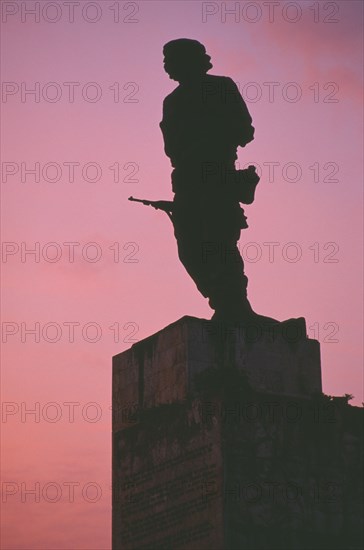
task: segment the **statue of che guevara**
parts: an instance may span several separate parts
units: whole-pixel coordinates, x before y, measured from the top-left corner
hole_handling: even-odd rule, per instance
[[[173,222],[179,258],[203,296],[209,299],[209,305],[215,312],[211,320],[223,321],[272,323],[276,320],[256,314],[252,309],[247,297],[247,278],[244,272],[244,263],[237,246],[241,230],[247,227],[246,218],[240,203],[250,204],[254,199],[254,192],[259,179],[253,166],[245,170],[236,170],[237,147],[244,147],[254,139],[254,127],[246,105],[234,81],[228,77],[206,74],[212,67],[204,46],[196,40],[183,38],[168,42],[164,47],[164,68],[169,77],[180,84],[165,99],[163,105],[163,118],[160,124],[163,135],[166,155],[170,158],[173,169],[172,176],[173,202],[163,201],[140,201],[166,211]]]
[[[241,230],[247,227],[245,214],[239,202],[249,203],[253,201],[255,187],[259,180],[253,166],[248,170],[236,171],[237,146],[244,147],[254,139],[254,127],[246,105],[235,83],[231,78],[206,74],[213,67],[204,47],[199,41],[188,39],[176,39],[164,45],[164,69],[170,78],[179,82],[179,86],[165,98],[163,105],[163,118],[160,124],[164,139],[165,151],[173,166],[172,185],[174,194],[173,209],[173,221],[180,259],[202,295],[208,298],[210,307],[215,311],[212,320],[231,321],[275,321],[254,313],[247,298],[247,278],[244,272],[244,263],[237,246]]]

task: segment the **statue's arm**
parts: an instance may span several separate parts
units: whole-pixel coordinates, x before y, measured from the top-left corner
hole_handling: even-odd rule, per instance
[[[170,145],[170,139],[171,133],[169,130],[168,120],[170,116],[169,111],[169,105],[168,96],[164,99],[163,104],[163,111],[162,120],[160,123],[160,127],[163,135],[164,143],[164,150],[166,155],[171,158]]]
[[[252,124],[252,117],[251,117],[245,102],[239,91],[238,87],[231,78],[226,78],[227,94],[227,104],[228,114],[236,141],[237,145],[243,147],[249,143],[254,139],[254,135],[255,129]]]
[[[163,136],[165,153],[171,160],[172,164],[174,164],[174,159],[176,152],[181,148],[180,139],[180,124],[179,115],[176,109],[176,101],[172,93],[163,100],[163,112],[162,121],[160,122],[160,126]]]
[[[200,137],[198,133],[191,130],[190,123],[186,123],[186,112],[179,106],[173,93],[164,99],[163,106],[163,117],[160,126],[164,140],[164,149],[165,153],[170,159],[173,167],[177,159],[181,161],[184,157],[189,158],[198,148],[200,144]]]

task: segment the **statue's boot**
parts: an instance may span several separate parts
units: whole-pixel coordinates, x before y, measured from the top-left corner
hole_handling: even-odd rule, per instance
[[[245,298],[239,303],[230,304],[225,303],[222,307],[216,307],[215,312],[210,321],[218,322],[227,325],[239,325],[254,334],[260,333],[263,331],[269,331],[271,334],[280,335],[286,340],[291,343],[297,342],[306,337],[306,324],[304,318],[293,318],[283,321],[278,320],[267,316],[260,315],[254,312],[248,300]]]
[[[257,314],[252,308],[247,298],[245,298],[234,300],[235,301],[226,300],[219,304],[215,304],[215,312],[211,319],[212,321],[233,323],[237,323],[245,325],[259,325],[264,327],[279,323],[279,321],[273,318]]]
[[[251,326],[254,327],[260,327],[263,329],[267,329],[276,326],[281,322],[279,320],[266,316],[261,315],[254,313],[248,316],[244,314],[242,317],[241,312],[234,314],[229,314],[225,312],[222,313],[218,311],[213,314],[211,321],[222,323],[237,324],[247,327]]]

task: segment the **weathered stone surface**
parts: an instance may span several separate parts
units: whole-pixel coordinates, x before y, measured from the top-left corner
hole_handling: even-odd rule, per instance
[[[186,316],[155,334],[135,344],[131,348],[113,358],[113,389],[118,408],[135,406],[152,407],[167,403],[182,402],[193,388],[193,377],[207,368],[221,366],[234,367],[245,372],[252,386],[257,389],[280,394],[309,396],[321,391],[320,349],[318,341],[307,339],[305,332],[285,331],[261,331],[254,326],[247,330],[237,326],[228,327],[204,320]]]
[[[222,498],[216,498],[216,492],[222,493],[223,467],[221,451],[221,432],[218,424],[202,425],[198,420],[198,411],[184,405],[166,405],[144,412],[136,425],[116,432],[113,437],[113,549],[137,550],[184,548],[194,550],[205,548],[223,548],[224,541]]]
[[[362,452],[361,429],[362,410],[349,406],[343,398],[327,398],[321,394],[319,343],[302,337],[292,342],[292,335],[285,340],[284,335],[263,334],[257,339],[230,328],[220,333],[220,327],[198,319],[185,317],[114,358],[113,375],[113,550],[264,550],[360,549],[361,545],[362,498],[361,493]]]

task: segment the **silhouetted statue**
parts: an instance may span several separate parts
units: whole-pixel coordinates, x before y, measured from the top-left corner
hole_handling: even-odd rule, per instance
[[[170,78],[179,82],[179,86],[165,98],[163,106],[163,119],[160,124],[164,139],[166,153],[174,169],[172,173],[172,187],[175,194],[173,204],[173,223],[178,246],[179,258],[203,295],[208,298],[210,307],[215,310],[214,320],[240,321],[266,319],[254,313],[247,298],[247,278],[244,272],[244,263],[237,246],[241,230],[247,227],[246,218],[239,202],[249,204],[253,201],[255,187],[259,180],[253,167],[243,171],[236,171],[237,146],[244,147],[255,138],[252,120],[245,103],[232,79],[207,74],[212,65],[203,45],[196,40],[178,39],[167,43],[164,47],[164,68]]]
[[[232,79],[220,76],[208,75],[207,71],[212,67],[204,46],[196,40],[178,39],[167,43],[164,47],[164,67],[170,78],[179,82],[179,86],[165,98],[163,106],[163,119],[160,124],[164,139],[166,153],[173,167],[172,177],[173,201],[153,201],[129,198],[166,212],[172,221],[180,260],[204,297],[209,298],[209,304],[215,311],[212,320],[267,324],[278,323],[274,319],[256,314],[252,309],[247,297],[247,278],[244,272],[244,263],[237,246],[242,229],[247,228],[246,217],[240,203],[252,204],[258,179],[254,165],[245,170],[236,170],[237,146],[244,147],[255,138],[252,120],[245,103]]]

